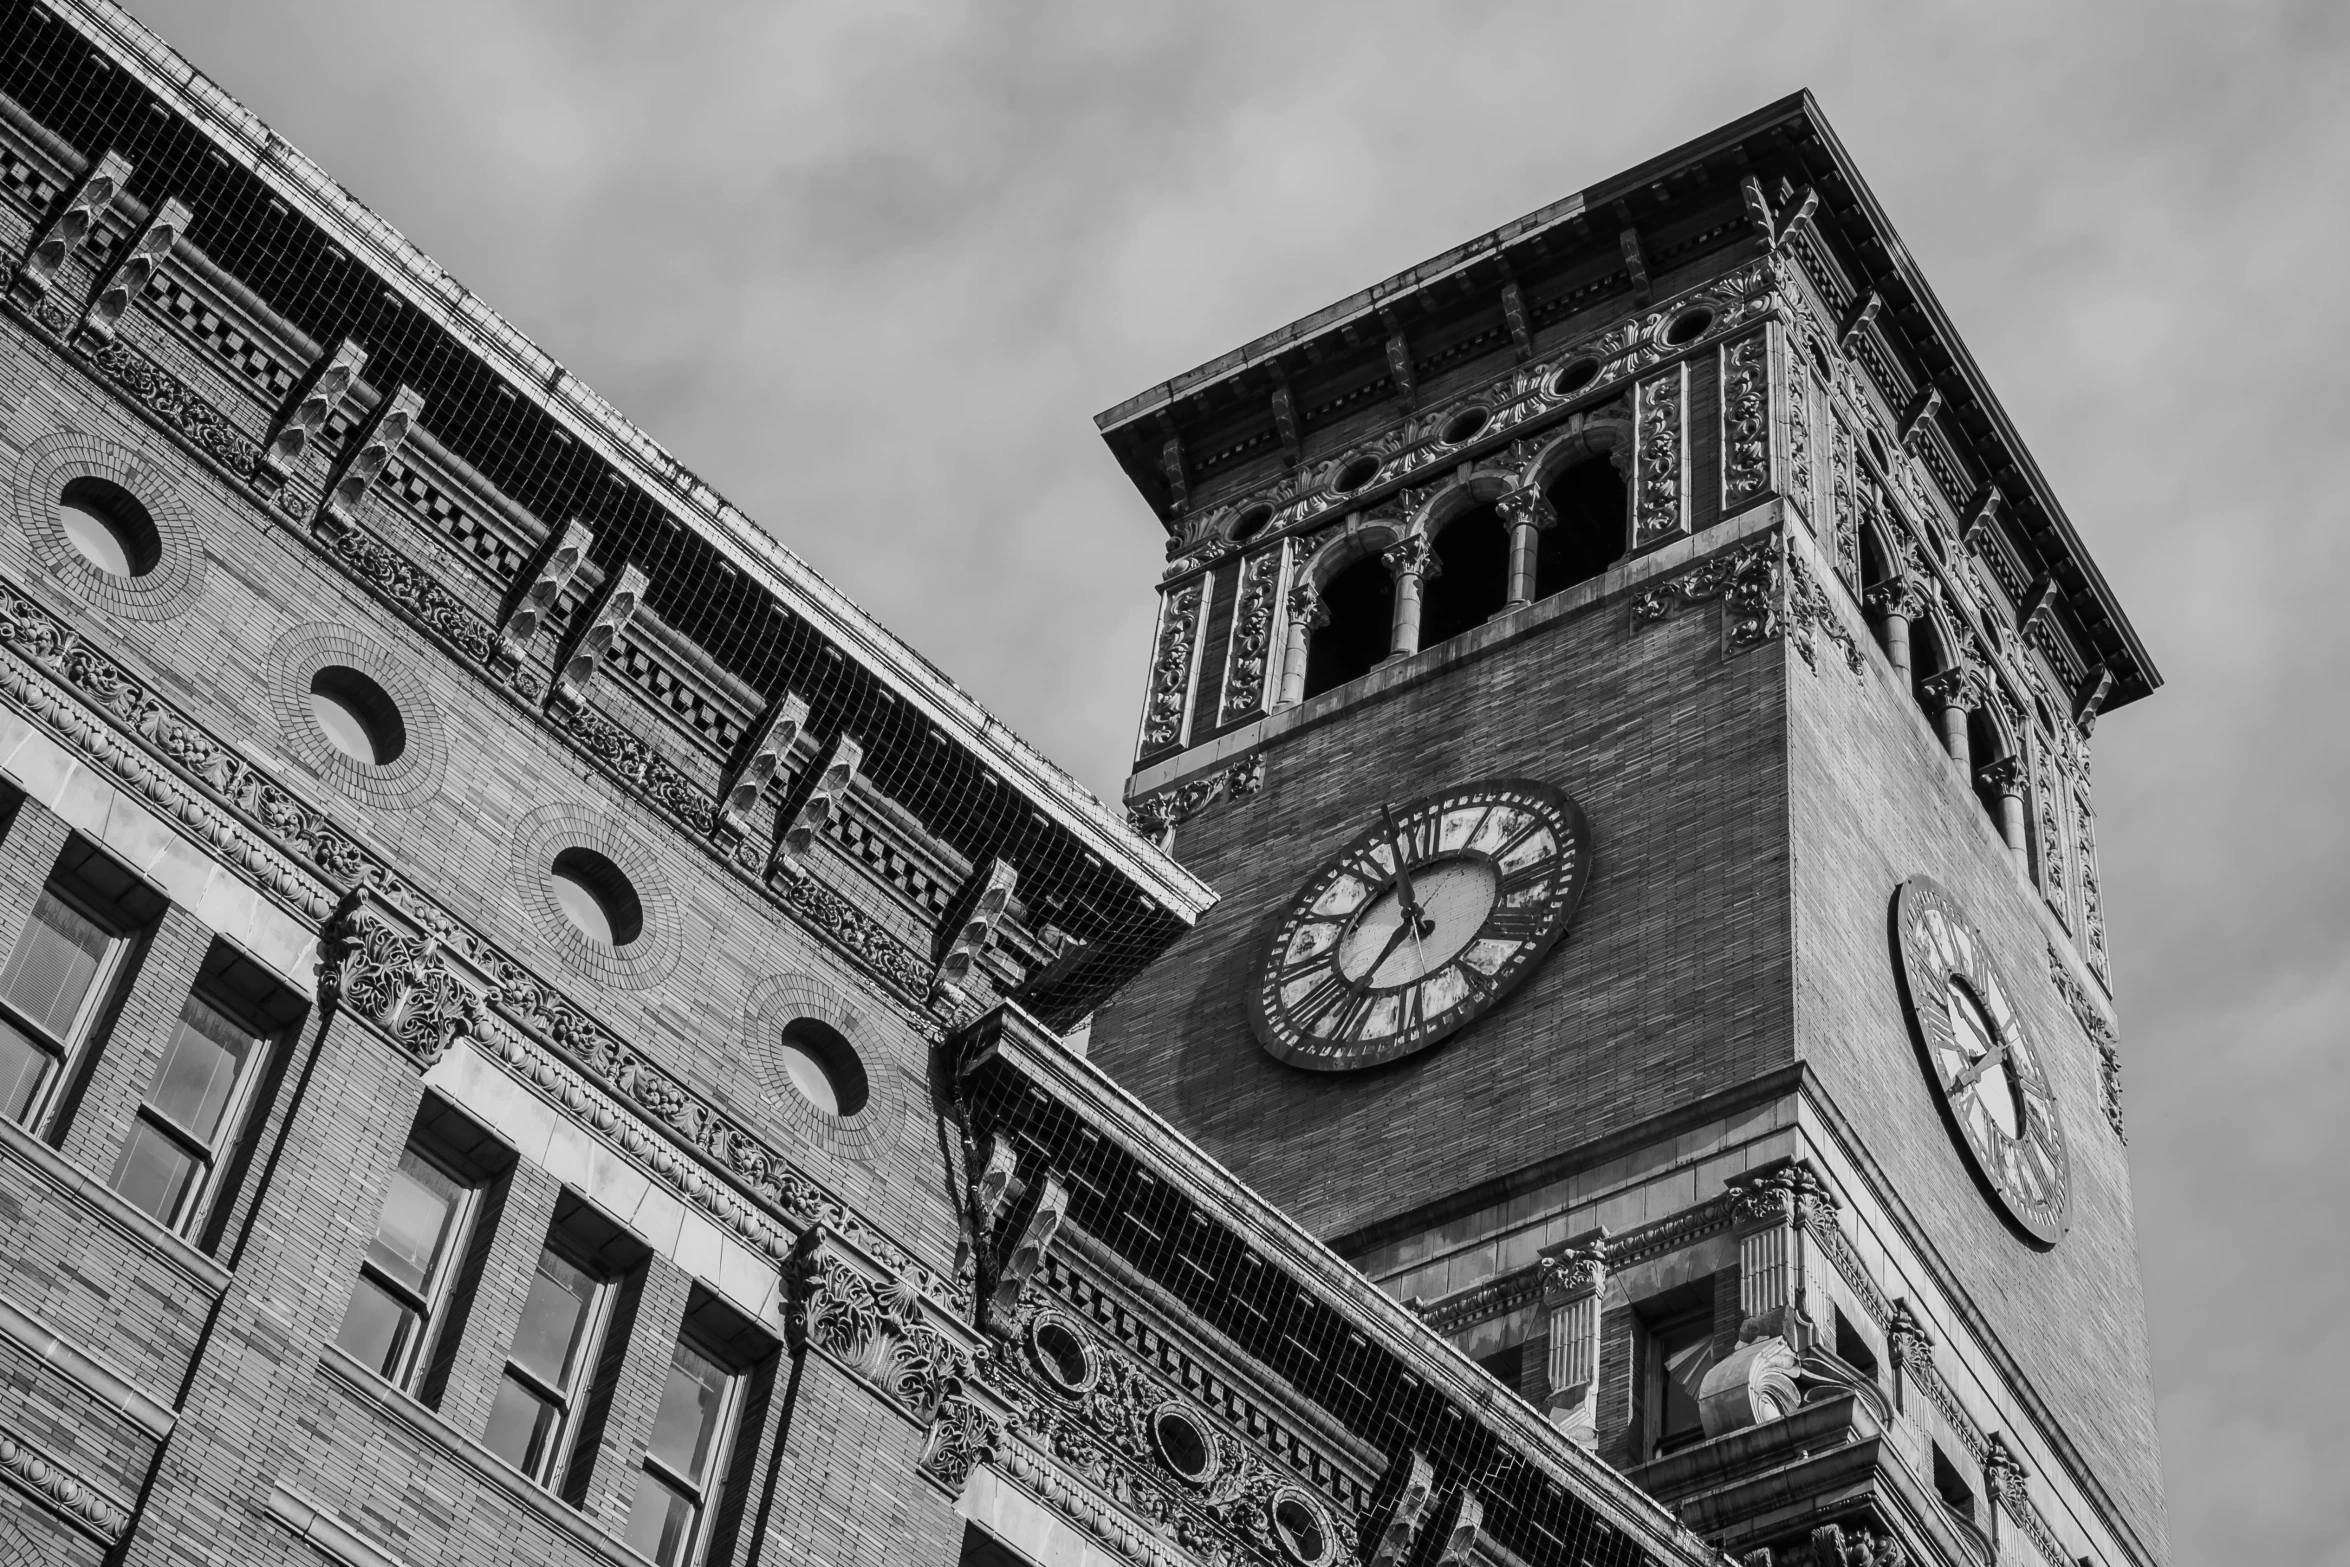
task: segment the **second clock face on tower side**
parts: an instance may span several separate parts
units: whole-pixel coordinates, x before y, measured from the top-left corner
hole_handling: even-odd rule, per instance
[[[2052,1246],[2069,1227],[2070,1161],[2052,1085],[2039,1049],[1984,948],[1982,938],[1940,884],[1921,876],[1905,882],[1896,896],[1895,919],[1900,965],[1929,1078],[1976,1175],[2009,1217],[2036,1240]]]
[[[1302,1068],[1329,1071],[1373,1066],[1429,1048],[1495,1005],[1563,934],[1588,880],[1589,828],[1576,802],[1554,787],[1524,779],[1499,779],[1457,787],[1383,812],[1305,883],[1286,909],[1262,958],[1250,1005],[1252,1027],[1268,1054]]]

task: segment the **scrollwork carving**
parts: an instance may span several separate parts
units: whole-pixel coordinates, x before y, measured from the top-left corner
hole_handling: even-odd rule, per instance
[[[1246,565],[1233,627],[1230,660],[1220,718],[1228,724],[1264,706],[1283,558],[1281,551],[1273,550],[1254,556]]]
[[[1189,702],[1194,648],[1203,593],[1201,588],[1193,585],[1169,596],[1161,628],[1159,651],[1153,662],[1153,671],[1142,741],[1143,752],[1163,749],[1180,741]]]
[[[1771,460],[1768,338],[1759,330],[1723,347],[1721,409],[1724,516],[1771,490]]]
[[[1793,644],[1807,666],[1817,673],[1818,665],[1813,639],[1815,631],[1824,636],[1841,650],[1848,669],[1857,676],[1865,669],[1865,657],[1856,638],[1846,629],[1829,595],[1815,579],[1797,551],[1789,549],[1786,559],[1788,578],[1788,616]]]
[[[1633,542],[1635,550],[1686,532],[1685,440],[1684,435],[1685,371],[1676,365],[1639,383],[1636,393],[1637,450],[1634,469]]]

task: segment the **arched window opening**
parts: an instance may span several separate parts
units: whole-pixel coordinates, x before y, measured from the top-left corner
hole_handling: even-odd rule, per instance
[[[1910,627],[1910,646],[1912,662],[1913,696],[1938,735],[1943,734],[1942,704],[1933,692],[1934,679],[1948,668],[1947,657],[1940,634],[1930,620],[1922,618]]]
[[[1859,569],[1864,598],[1889,582],[1893,574],[1891,562],[1879,535],[1873,527],[1864,526],[1859,529]]]
[[[1304,696],[1309,699],[1363,675],[1385,658],[1391,649],[1395,590],[1392,573],[1375,552],[1344,568],[1323,587],[1323,602],[1330,619],[1310,633]]]
[[[1629,527],[1629,496],[1623,477],[1607,454],[1593,454],[1569,466],[1549,481],[1544,491],[1559,521],[1541,534],[1536,565],[1535,598],[1544,598],[1599,576],[1624,555]]]
[[[2007,755],[2007,748],[1997,728],[1982,710],[1978,709],[1967,714],[1968,760],[1969,777],[1987,813],[1996,826],[2002,822],[1999,788],[1987,772],[1993,763]]]
[[[1430,647],[1478,627],[1502,609],[1508,595],[1509,543],[1507,530],[1493,505],[1485,503],[1452,518],[1434,538],[1434,552],[1441,569],[1423,588],[1420,648]]]

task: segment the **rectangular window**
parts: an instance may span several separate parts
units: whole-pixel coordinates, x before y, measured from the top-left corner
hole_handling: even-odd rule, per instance
[[[169,1229],[182,1230],[199,1213],[222,1159],[241,1126],[246,1099],[271,1042],[265,1034],[199,993],[188,996],[116,1163],[110,1182],[121,1195]]]
[[[337,1337],[338,1345],[396,1386],[411,1387],[425,1347],[438,1327],[479,1195],[478,1188],[459,1180],[412,1142],[399,1157],[361,1265],[361,1274]]]
[[[52,1114],[89,1041],[100,1028],[126,969],[134,935],[161,915],[166,901],[78,837],[69,840],[0,971],[0,1116],[33,1127]]]
[[[1662,1457],[1705,1440],[1699,1405],[1700,1385],[1717,1358],[1713,1314],[1714,1280],[1705,1278],[1645,1300],[1638,1309],[1635,1395],[1640,1414],[1639,1462]]]
[[[643,1261],[644,1248],[566,1190],[536,1264],[484,1432],[484,1445],[533,1481],[551,1490],[564,1491],[571,1454],[589,1417],[591,1401],[600,1401],[599,1372],[606,1370],[607,1338],[623,1283]]]
[[[777,1348],[761,1331],[704,1288],[696,1286],[678,1340],[673,1344],[668,1374],[626,1522],[626,1540],[631,1549],[660,1567],[692,1567],[709,1553],[718,1522],[735,1435],[745,1422],[745,1409],[757,1402],[755,1368],[767,1362]]]

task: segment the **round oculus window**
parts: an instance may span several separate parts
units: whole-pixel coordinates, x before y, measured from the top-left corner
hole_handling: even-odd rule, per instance
[[[1053,1383],[1063,1391],[1074,1394],[1088,1390],[1094,1379],[1094,1366],[1090,1353],[1077,1333],[1061,1321],[1045,1318],[1032,1330],[1031,1341],[1039,1366]]]
[[[816,1019],[803,1018],[786,1025],[778,1039],[777,1056],[794,1089],[813,1106],[832,1116],[853,1116],[864,1108],[870,1097],[869,1080],[857,1052],[837,1029]]]
[[[1152,1418],[1151,1427],[1154,1443],[1163,1462],[1177,1477],[1194,1486],[1203,1485],[1213,1478],[1218,1466],[1214,1447],[1208,1434],[1188,1410],[1177,1404],[1160,1406]]]
[[[1332,488],[1340,493],[1348,493],[1359,490],[1370,483],[1376,476],[1379,470],[1379,460],[1368,456],[1362,456],[1349,461],[1339,471],[1333,481]]]
[[[1245,543],[1262,533],[1271,520],[1273,513],[1270,506],[1255,506],[1241,514],[1231,531],[1230,538],[1237,543]]]
[[[1681,346],[1695,341],[1713,324],[1714,313],[1710,308],[1698,307],[1684,311],[1673,319],[1666,333],[1666,342],[1673,346]]]
[[[100,571],[119,578],[137,578],[151,573],[161,561],[161,537],[149,512],[127,489],[106,479],[84,475],[65,484],[57,503],[58,523],[72,547]]]
[[[387,766],[398,760],[407,748],[406,726],[397,705],[380,684],[358,669],[331,664],[316,671],[310,683],[309,706],[314,719],[336,749],[356,761],[373,766]]]
[[[1552,381],[1553,396],[1569,396],[1591,385],[1599,376],[1601,367],[1597,358],[1583,357],[1572,361],[1561,369]]]
[[[1471,408],[1462,411],[1450,420],[1441,433],[1441,439],[1448,444],[1459,444],[1473,439],[1484,430],[1490,421],[1490,413],[1484,408]]]
[[[608,857],[585,847],[565,848],[555,856],[549,874],[555,899],[564,916],[583,934],[606,946],[624,950],[644,934],[643,903],[626,875]]]
[[[1296,1491],[1283,1491],[1274,1498],[1270,1511],[1274,1531],[1284,1553],[1300,1567],[1318,1567],[1330,1558],[1330,1533],[1316,1507]]]

